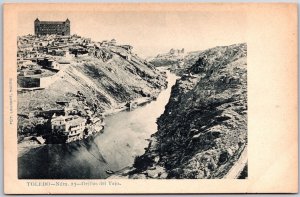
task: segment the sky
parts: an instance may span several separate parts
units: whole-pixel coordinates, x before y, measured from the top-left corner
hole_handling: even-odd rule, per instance
[[[233,44],[237,43],[246,42],[246,31],[247,27],[246,16],[243,12],[225,11],[214,12],[184,11],[149,11],[145,12],[129,11],[96,11],[92,12],[82,11],[36,11],[19,12],[18,19],[18,35],[34,34],[34,20],[37,18],[42,21],[50,21],[52,20],[63,21],[68,18],[71,22],[71,33],[90,38],[94,41],[98,41],[116,39],[118,44],[129,44],[133,46],[135,53],[145,58],[151,56],[155,56],[160,53],[166,53],[172,48],[178,49],[185,48],[185,51],[194,51],[206,49],[213,47]]]

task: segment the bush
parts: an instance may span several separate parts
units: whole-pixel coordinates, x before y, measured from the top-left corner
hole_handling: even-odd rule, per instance
[[[144,155],[140,156],[137,156],[134,161],[133,167],[137,168],[138,169],[143,170],[147,169],[147,167],[151,166],[153,164],[153,160],[148,157]]]

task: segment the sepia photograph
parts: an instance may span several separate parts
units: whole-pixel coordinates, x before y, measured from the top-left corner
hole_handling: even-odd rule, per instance
[[[151,12],[144,14],[132,12],[122,13],[58,13],[54,12],[44,13],[34,12],[19,16],[19,35],[17,39],[18,127],[18,178],[23,179],[91,179],[120,178],[137,179],[196,179],[247,178],[247,45],[244,41],[245,18],[237,18],[229,13],[224,17],[202,13],[158,13]],[[197,26],[206,27],[218,40],[209,38],[204,42]],[[216,21],[225,28],[219,32],[220,26],[215,26]],[[171,19],[176,21],[176,25],[167,23]],[[237,31],[232,37],[231,31]],[[85,20],[80,19],[84,14]]]
[[[294,93],[296,60],[295,15],[286,13],[296,13],[293,4],[259,4],[161,4],[157,3],[141,4],[104,4],[6,4],[4,16],[6,58],[4,87],[6,92],[7,118],[4,137],[6,180],[9,190],[28,193],[138,193],[169,193],[234,192],[270,191],[281,176],[296,180],[285,171],[296,172],[294,151],[284,155],[277,150],[284,151],[285,143],[291,144],[290,151],[297,145],[295,120],[297,113],[292,106],[296,100]],[[274,170],[280,175],[267,187],[270,166],[278,157],[282,158]],[[21,189],[13,190],[13,183],[22,183]],[[287,120],[283,121],[281,114],[294,114]],[[289,104],[283,102],[288,95],[291,100]],[[270,16],[279,16],[276,21]],[[282,136],[283,131],[291,134]],[[279,110],[292,110],[287,113]],[[295,189],[293,185],[287,191]],[[286,190],[278,186],[278,190]]]

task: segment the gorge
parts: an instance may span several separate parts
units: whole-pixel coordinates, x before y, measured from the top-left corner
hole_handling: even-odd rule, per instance
[[[195,63],[186,66],[180,79],[178,79],[172,90],[170,99],[163,114],[158,118],[158,130],[151,138],[149,145],[144,154],[136,158],[133,167],[110,178],[117,178],[124,177],[128,178],[185,179],[207,179],[226,178],[228,173],[232,167],[236,172],[229,176],[232,178],[247,178],[247,58],[247,46],[245,43],[212,48],[199,53]],[[240,165],[234,166],[236,162]],[[243,172],[243,176],[239,175]]]
[[[77,56],[71,58],[70,63],[59,71],[60,75],[56,77],[56,81],[43,88],[30,89],[19,86],[18,99],[18,135],[19,139],[18,174],[20,179],[56,178],[54,179],[118,178],[143,179],[147,178],[164,179],[199,179],[232,178],[247,178],[247,47],[245,43],[226,46],[221,46],[201,51],[191,52],[184,54],[184,49],[170,55],[159,55],[154,59],[146,61],[131,52],[132,47],[127,45],[96,46],[88,44],[96,50],[90,55]],[[68,143],[53,143],[47,139],[51,133],[51,126],[49,122],[51,118],[56,117],[56,111],[65,111],[71,107],[72,114],[84,118],[88,124],[99,117],[104,117],[105,127],[104,132],[89,136],[85,139]],[[131,111],[123,111],[127,104],[141,98],[152,101]],[[25,139],[33,137],[45,137],[47,144],[34,146],[27,145]],[[75,103],[75,107],[71,105],[64,103]],[[60,110],[62,103],[66,106]],[[108,171],[114,173],[110,177]],[[44,68],[34,68],[43,71]]]

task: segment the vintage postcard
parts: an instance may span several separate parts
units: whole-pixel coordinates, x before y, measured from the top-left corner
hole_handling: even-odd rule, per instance
[[[4,4],[4,188],[6,194],[102,194],[175,193],[243,193],[272,192],[294,193],[298,191],[297,78],[297,5],[285,3],[262,4],[198,3],[174,3],[60,4]]]

